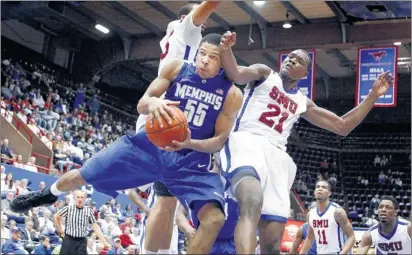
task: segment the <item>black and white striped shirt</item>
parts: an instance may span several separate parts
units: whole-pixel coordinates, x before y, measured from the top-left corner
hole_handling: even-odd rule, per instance
[[[78,238],[87,236],[89,232],[88,230],[89,224],[92,224],[96,222],[92,209],[86,205],[82,208],[77,208],[75,204],[71,204],[62,208],[57,214],[65,218],[65,234],[74,237]]]

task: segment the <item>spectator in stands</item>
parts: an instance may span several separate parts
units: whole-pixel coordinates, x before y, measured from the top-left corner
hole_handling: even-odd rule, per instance
[[[114,254],[112,255],[117,254],[124,254],[124,250],[121,245],[121,241],[120,238],[114,238],[114,244],[111,250],[109,250],[107,254],[109,255]]]
[[[51,255],[52,251],[51,252],[50,242],[49,238],[43,235],[39,237],[40,243],[38,246],[36,246],[33,252],[33,254],[38,255]]]
[[[15,188],[18,189],[18,193],[19,195],[26,194],[29,192],[28,187],[27,189],[28,183],[28,179],[23,179],[20,181],[20,185]]]
[[[336,186],[337,182],[337,178],[335,173],[334,172],[330,178],[329,177],[329,182],[334,186]]]
[[[11,99],[13,95],[12,96],[12,91],[10,89],[10,80],[6,81],[4,85],[3,85],[1,89],[1,93],[2,97],[3,97],[7,100],[10,100]]]
[[[91,255],[92,254],[98,254],[98,252],[96,250],[96,241],[94,239],[90,238],[88,238],[87,243],[87,253]]]
[[[14,228],[11,232],[12,234],[10,239],[6,241],[2,248],[2,252],[5,254],[14,254],[18,255],[23,254],[29,254],[27,250],[26,251],[21,240],[21,230],[18,228]]]
[[[399,178],[398,177],[395,181],[395,186],[396,184],[397,188],[401,188],[402,186],[402,180]]]
[[[375,207],[376,209],[379,204],[380,203],[379,194],[376,194],[371,200],[369,206],[369,208],[374,209]]]
[[[41,234],[49,236],[47,235],[55,234],[56,230],[55,229],[54,224],[52,220],[52,216],[50,210],[46,209],[43,212],[43,217],[40,217],[39,219]]]
[[[123,212],[123,215],[126,217],[133,217],[134,213],[132,209],[132,208],[131,204],[127,204]]]
[[[3,186],[5,184],[4,181],[7,175],[5,172],[5,167],[2,165],[0,165],[1,180]]]
[[[371,215],[371,217],[368,217],[367,222],[366,220],[365,225],[368,225],[366,226],[371,227],[377,224],[378,222],[376,219],[376,215]]]
[[[380,155],[376,155],[373,163],[375,167],[378,165],[380,165],[381,160],[379,156]]]
[[[10,230],[6,227],[7,225],[7,219],[8,219],[7,215],[2,214],[1,217],[1,226],[0,224],[1,230],[1,236],[0,251],[3,249],[1,249],[3,245],[6,241],[6,240],[10,239]]]
[[[21,240],[26,240],[30,243],[34,242],[38,242],[39,240],[38,235],[39,237],[39,233],[34,230],[33,227],[33,221],[26,221],[25,226],[25,227],[21,232]]]
[[[356,208],[356,206],[353,206],[351,211],[349,212],[348,217],[350,219],[354,220],[358,220],[360,218],[358,212]]]
[[[369,184],[368,179],[365,178],[367,177],[362,177],[361,184],[365,186],[365,187]]]
[[[92,197],[90,196],[94,193],[94,189],[92,185],[87,184],[83,186],[82,185],[82,190],[86,193],[88,197]]]
[[[9,140],[4,138],[3,143],[1,146],[1,151],[2,157],[6,157],[11,159],[13,158],[12,151],[9,147]]]
[[[41,181],[39,184],[39,190],[42,190],[46,187],[45,182]]]
[[[131,233],[131,229],[128,227],[126,227],[122,235],[120,235],[121,243],[121,244],[123,248],[127,248],[129,245],[133,245],[135,244],[131,239],[130,235]]]
[[[89,99],[88,104],[88,108],[89,110],[91,115],[93,115],[93,116],[97,114],[100,108],[100,101],[98,99],[97,94],[93,94],[95,95],[93,97]]]
[[[40,88],[38,91],[37,89],[36,95],[33,99],[32,102],[33,106],[41,108],[45,107],[44,106],[45,102],[42,95],[41,94]]]
[[[14,167],[24,169],[24,167],[23,158],[21,154],[19,154],[16,159],[16,160],[13,164]]]
[[[36,158],[34,156],[30,156],[32,157],[29,157],[28,161],[24,167],[24,169],[32,172],[38,172],[38,169],[36,165],[35,166]]]
[[[8,173],[5,178],[1,186],[1,193],[2,199],[8,192],[12,192],[13,195],[16,194],[16,187],[14,182],[13,175],[12,173]]]
[[[384,184],[386,182],[387,176],[383,173],[385,172],[381,171],[378,177],[378,183],[380,184]]]

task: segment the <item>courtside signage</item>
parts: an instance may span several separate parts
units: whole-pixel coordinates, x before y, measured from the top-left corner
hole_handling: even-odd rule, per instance
[[[376,47],[360,48],[358,49],[357,66],[356,96],[356,105],[360,104],[366,97],[372,88],[373,85],[379,74],[388,70],[391,72],[394,78],[394,83],[392,87],[390,87],[386,93],[376,100],[374,106],[383,107],[396,107],[397,85],[397,70],[398,46],[389,46],[387,47]]]

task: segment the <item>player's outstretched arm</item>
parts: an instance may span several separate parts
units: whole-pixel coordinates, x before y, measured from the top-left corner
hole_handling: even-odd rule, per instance
[[[303,226],[304,225],[300,226],[295,237],[295,240],[293,242],[292,247],[289,253],[292,254],[297,254],[298,248],[301,243],[302,243],[303,237]]]
[[[186,236],[189,240],[190,241],[194,236],[196,230],[190,225],[188,220],[187,217],[188,216],[187,212],[184,208],[179,202],[177,206],[176,217],[176,223],[178,227]]]
[[[222,37],[220,45],[221,53],[221,57],[222,65],[228,78],[234,82],[238,84],[245,84],[251,81],[256,81],[266,79],[270,74],[272,70],[267,66],[263,64],[255,64],[248,67],[238,66],[236,59],[232,51],[232,47],[236,41],[236,33],[226,32]]]
[[[133,203],[137,205],[139,209],[143,211],[148,217],[150,214],[151,210],[142,200],[142,199],[139,194],[137,189],[131,189],[130,191],[129,189],[128,197]]]
[[[364,233],[361,239],[361,241],[358,248],[356,252],[356,254],[367,254],[369,249],[372,245],[372,239],[371,235],[369,231],[368,231]]]
[[[373,107],[374,103],[380,96],[384,95],[389,88],[393,83],[393,78],[389,71],[379,75],[379,76],[375,82],[371,91],[365,99],[356,107],[341,117],[330,111],[317,106],[312,100],[308,100],[306,112],[301,116],[314,125],[342,136],[346,136],[357,126],[361,123]]]
[[[214,153],[219,151],[224,145],[235,122],[237,114],[241,107],[243,99],[243,96],[239,88],[233,85],[229,91],[224,103],[223,108],[216,120],[215,127],[215,133],[213,137],[208,139],[202,140],[191,139],[189,148],[198,151],[208,153]]]
[[[222,1],[203,1],[195,10],[193,14],[193,23],[195,26],[199,26],[206,22],[210,15],[215,11],[218,6]]]
[[[336,221],[342,229],[347,238],[345,244],[340,253],[341,254],[348,254],[351,250],[355,242],[355,237],[353,229],[351,224],[348,219],[347,215],[344,209],[342,208],[337,208],[335,211],[334,216]]]
[[[411,224],[411,222],[409,222],[407,227],[407,231],[410,238],[411,238],[412,229]]]
[[[172,82],[179,72],[183,65],[183,60],[177,59],[173,59],[164,66],[161,71],[158,77],[151,83],[143,96],[139,101],[137,106],[137,110],[139,114],[143,114],[148,115],[148,118],[152,120],[152,126],[155,119],[159,122],[161,128],[163,126],[161,118],[163,117],[170,124],[173,117],[173,111],[167,105],[178,105],[180,102],[175,102],[168,100],[158,98],[164,94],[169,87]]]
[[[306,255],[315,240],[314,232],[312,227],[311,227],[309,223],[307,237],[305,240],[303,247],[301,249],[299,254],[304,254]]]

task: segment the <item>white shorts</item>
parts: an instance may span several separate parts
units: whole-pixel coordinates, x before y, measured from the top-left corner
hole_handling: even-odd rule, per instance
[[[219,154],[221,170],[222,175],[230,182],[233,177],[243,172],[247,174],[229,187],[229,193],[234,199],[235,190],[237,185],[241,180],[255,176],[259,178],[263,192],[264,199],[263,203],[261,219],[285,223],[289,217],[290,205],[290,192],[296,173],[297,168],[291,157],[284,151],[270,143],[266,137],[241,131],[231,133],[227,142]],[[249,174],[254,171],[255,175]]]

